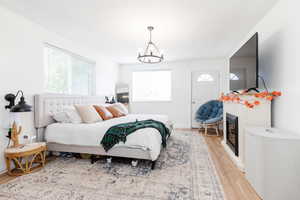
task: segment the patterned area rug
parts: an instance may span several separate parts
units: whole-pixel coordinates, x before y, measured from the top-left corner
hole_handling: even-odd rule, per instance
[[[169,139],[167,148],[163,150],[157,162],[155,170],[151,170],[151,162],[145,161],[140,161],[137,167],[132,167],[129,159],[114,158],[111,165],[106,164],[105,158],[92,165],[88,159],[81,159],[60,157],[47,164],[45,168],[35,173],[19,177],[8,183],[0,185],[0,199],[29,200],[110,200],[201,200],[224,200],[224,194],[213,164],[208,152],[208,148],[202,136],[198,134],[187,131],[175,131]]]

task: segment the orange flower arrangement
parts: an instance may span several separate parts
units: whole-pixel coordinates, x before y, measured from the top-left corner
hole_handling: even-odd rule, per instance
[[[255,106],[260,105],[260,101],[254,101],[254,105],[257,105]]]
[[[240,99],[239,95],[231,93],[231,94],[224,95],[224,93],[223,92],[219,100],[225,102],[229,101],[239,103],[244,105],[249,108],[254,108],[254,106],[257,106],[261,104],[262,103],[258,100],[254,100],[256,101],[251,102],[244,100]],[[269,101],[271,101],[278,97],[282,95],[282,93],[278,91],[269,92],[265,91],[263,92],[262,92],[254,94],[254,95],[256,98],[265,99]],[[246,95],[249,94],[245,91],[243,91],[241,95]]]

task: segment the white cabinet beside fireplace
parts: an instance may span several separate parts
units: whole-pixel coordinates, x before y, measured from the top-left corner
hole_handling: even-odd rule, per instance
[[[259,99],[261,103],[253,108],[249,108],[242,104],[235,103],[231,102],[224,102],[224,115],[223,113],[224,119],[224,138],[222,144],[228,154],[241,171],[244,171],[245,155],[245,127],[250,126],[256,126],[271,127],[271,102],[263,99]],[[239,152],[239,156],[236,156],[229,146],[227,145],[226,138],[226,113],[233,115],[238,117],[238,132]],[[244,94],[241,98],[252,102],[258,99],[252,96],[244,96]]]
[[[299,153],[300,151],[300,133],[285,130],[272,128],[273,129],[266,129],[263,127],[250,127],[246,129],[245,158],[245,170],[247,179],[262,199],[267,200],[300,200],[300,192],[299,188],[300,184],[300,177],[298,174],[300,167]],[[251,147],[255,146],[255,148]]]

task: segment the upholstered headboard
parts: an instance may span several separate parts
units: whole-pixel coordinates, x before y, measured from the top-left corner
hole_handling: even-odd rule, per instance
[[[75,105],[98,104],[101,104],[105,102],[104,97],[98,96],[78,96],[74,95],[48,94],[40,94],[34,96],[34,108],[35,118],[35,127],[37,130],[37,140],[39,141],[43,141],[44,139],[44,129],[50,124],[55,122],[51,116],[51,115],[56,112],[62,111],[64,108],[69,107]]]

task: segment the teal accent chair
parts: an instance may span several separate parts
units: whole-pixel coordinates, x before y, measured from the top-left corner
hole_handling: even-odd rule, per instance
[[[211,100],[200,106],[196,113],[195,120],[200,123],[200,128],[204,128],[205,130],[205,135],[207,135],[207,129],[210,128],[214,128],[216,131],[217,135],[219,135],[219,125],[222,123],[223,119],[223,102],[216,100]]]

